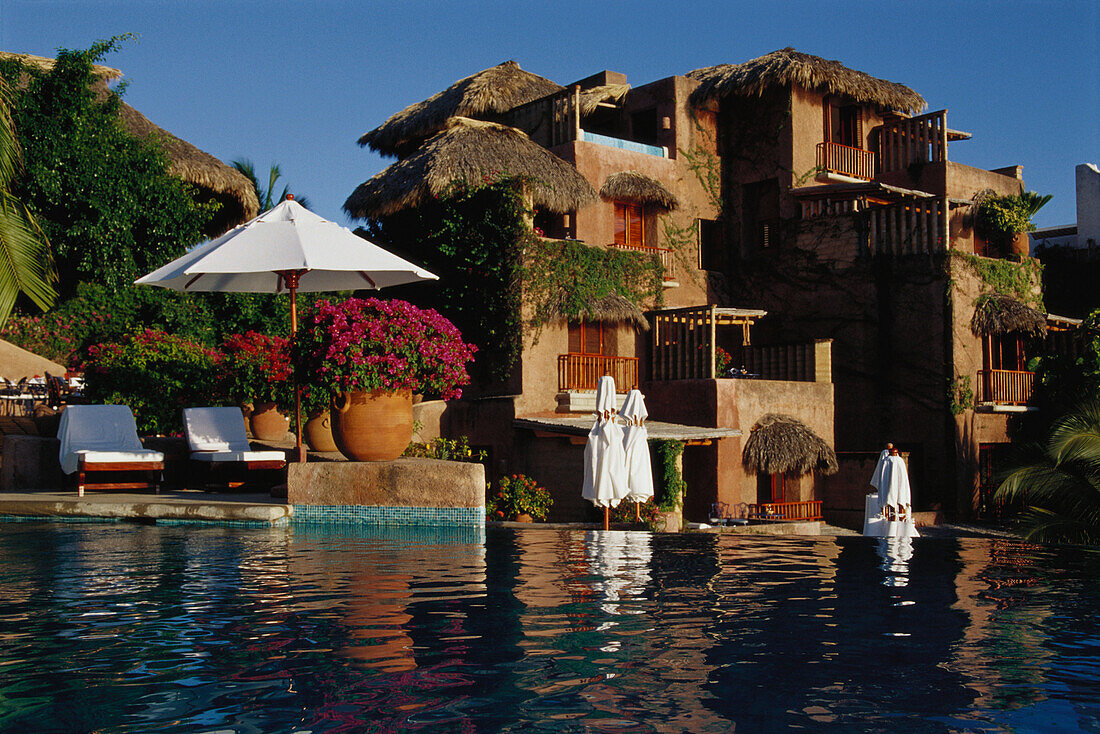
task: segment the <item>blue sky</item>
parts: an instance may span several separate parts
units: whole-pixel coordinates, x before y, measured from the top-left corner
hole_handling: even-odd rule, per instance
[[[916,88],[928,101],[930,110],[948,108],[950,127],[973,133],[973,139],[952,145],[951,160],[983,168],[1023,164],[1027,188],[1055,196],[1035,220],[1041,227],[1075,221],[1074,165],[1100,161],[1100,4],[1094,0],[1060,0],[813,2],[535,2],[386,0],[369,2],[253,0],[0,0],[0,49],[51,56],[60,48],[85,48],[96,40],[127,32],[139,35],[103,62],[122,70],[130,83],[124,98],[157,124],[222,159],[251,158],[260,170],[277,161],[292,189],[309,196],[317,213],[347,224],[341,205],[354,188],[390,162],[356,145],[359,136],[408,104],[424,99],[469,74],[512,58],[528,70],[564,84],[606,68],[622,72],[636,85],[717,63],[743,61],[785,46],[837,60],[853,68]]]

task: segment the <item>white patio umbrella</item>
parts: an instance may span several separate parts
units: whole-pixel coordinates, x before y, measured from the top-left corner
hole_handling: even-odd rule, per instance
[[[438,278],[434,274],[383,249],[347,229],[308,210],[288,196],[287,200],[247,222],[214,239],[197,246],[181,257],[138,279],[135,284],[158,286],[185,292],[218,292],[291,293],[291,337],[297,332],[296,292],[374,289]],[[296,407],[297,449],[301,450],[300,400]]]
[[[883,463],[879,487],[879,505],[881,510],[878,516],[866,522],[864,534],[882,537],[920,537],[912,517],[911,492],[905,461],[894,450]]]
[[[597,408],[596,420],[588,436],[584,454],[584,479],[582,491],[583,498],[604,509],[604,529],[608,529],[610,508],[616,506],[627,494],[627,477],[622,428],[616,423],[615,394],[614,378],[604,375],[599,381],[596,394]]]
[[[628,394],[620,415],[626,424],[624,430],[624,447],[627,472],[627,498],[636,504],[636,519],[640,519],[640,512],[638,506],[654,496],[654,488],[651,459],[648,444],[648,431],[644,424],[648,415],[643,395],[638,389],[632,389]]]

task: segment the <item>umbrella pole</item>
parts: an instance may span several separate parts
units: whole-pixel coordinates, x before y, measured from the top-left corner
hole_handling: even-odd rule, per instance
[[[635,516],[636,522],[641,522],[640,509],[640,502],[635,501]]]
[[[303,463],[307,460],[303,446],[302,435],[301,406],[301,387],[298,377],[296,366],[293,370],[293,377],[295,397],[295,420],[296,438],[294,456],[296,462]],[[291,302],[291,336],[292,344],[296,341],[297,327],[298,329],[296,299],[299,273],[294,271],[288,271],[283,274],[289,290]]]
[[[609,530],[610,510],[610,506],[604,506],[603,526],[603,530]]]

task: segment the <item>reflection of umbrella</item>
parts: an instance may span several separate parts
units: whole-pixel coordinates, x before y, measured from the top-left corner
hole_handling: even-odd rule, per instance
[[[642,614],[642,609],[623,609],[620,605],[631,597],[641,596],[651,579],[650,573],[652,557],[651,536],[647,533],[632,531],[595,532],[590,530],[585,537],[586,554],[594,575],[592,586],[601,596],[601,609],[609,614]],[[609,621],[601,624],[600,629],[606,629],[615,624]]]
[[[904,536],[902,537],[886,537],[878,539],[876,550],[882,561],[880,567],[886,574],[882,585],[896,587],[903,587],[908,585],[909,562],[913,556],[912,537]]]
[[[597,408],[596,420],[589,434],[584,453],[584,481],[582,491],[583,498],[604,509],[604,530],[609,527],[609,508],[616,506],[627,494],[627,480],[622,428],[615,421],[615,385],[613,377],[604,375],[599,381],[596,394]]]
[[[155,285],[179,291],[281,293],[285,288],[291,295],[291,336],[297,332],[296,293],[378,288],[438,278],[431,273],[359,237],[346,228],[309,211],[289,197],[270,210],[218,237],[194,248],[186,254],[138,280],[137,284]],[[297,446],[301,448],[301,423],[298,419]]]
[[[628,491],[627,498],[638,504],[645,502],[654,495],[654,489],[648,441],[648,431],[643,422],[648,416],[642,392],[634,388],[628,394],[620,414],[626,424],[624,431],[624,446],[627,471],[627,483]]]

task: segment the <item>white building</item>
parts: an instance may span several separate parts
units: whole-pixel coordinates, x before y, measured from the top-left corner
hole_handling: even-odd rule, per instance
[[[1082,163],[1075,167],[1077,222],[1072,224],[1041,228],[1031,233],[1031,254],[1036,254],[1036,247],[1064,246],[1088,251],[1090,257],[1100,257],[1100,170],[1094,163]]]

